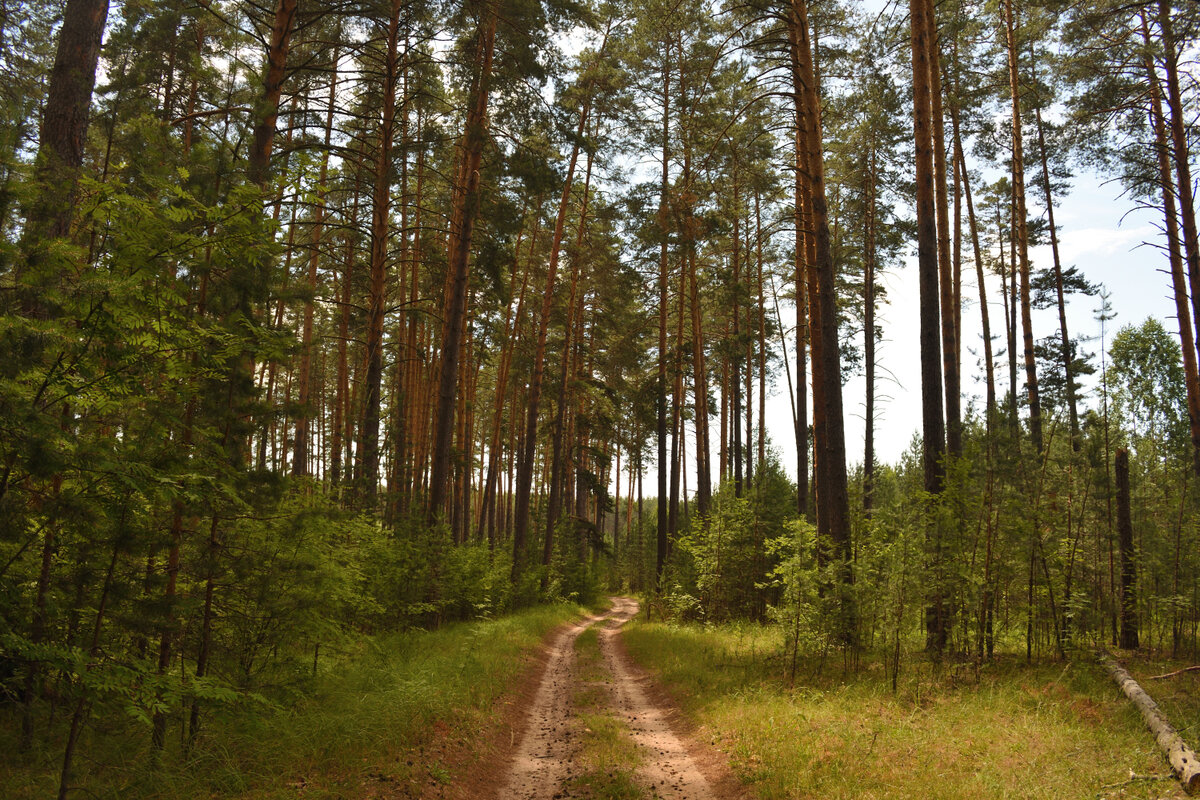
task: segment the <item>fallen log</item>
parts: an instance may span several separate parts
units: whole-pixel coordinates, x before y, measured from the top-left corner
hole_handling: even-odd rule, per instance
[[[1154,701],[1119,663],[1104,651],[1099,651],[1098,658],[1110,676],[1132,703],[1136,706],[1183,787],[1191,795],[1200,788],[1200,760],[1170,723]]]

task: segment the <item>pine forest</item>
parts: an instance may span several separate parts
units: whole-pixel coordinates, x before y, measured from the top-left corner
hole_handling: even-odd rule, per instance
[[[1137,743],[1144,756],[1095,779],[1030,772],[1020,785],[842,789],[813,777],[845,747],[859,752],[829,782],[904,750],[866,722],[787,766],[758,766],[757,748],[808,735],[799,721],[758,738],[698,700],[681,705],[733,759],[729,779],[764,797],[1175,797],[1168,761],[1096,661],[1117,657],[1144,681],[1184,737],[1199,745],[1200,573],[1200,249],[1193,170],[1200,162],[1200,4],[1188,0],[242,0],[9,0],[0,4],[0,795],[20,797],[543,797],[480,783],[484,758],[443,731],[488,731],[548,632],[583,614],[628,614],[628,652],[679,697],[765,693],[817,720],[843,685],[898,718],[1011,684],[1016,720],[1061,699],[1075,721],[1097,713],[1096,752]],[[617,669],[603,625],[575,643],[580,669]],[[632,770],[626,794],[574,779],[569,797],[649,797]],[[1106,267],[1080,241],[1122,241]],[[433,658],[416,677],[395,677],[397,659]],[[387,740],[385,755],[340,750],[356,739]],[[730,798],[713,778],[678,797]],[[368,717],[338,718],[358,695]],[[605,781],[621,771],[581,757]],[[323,701],[320,721],[297,711]]]

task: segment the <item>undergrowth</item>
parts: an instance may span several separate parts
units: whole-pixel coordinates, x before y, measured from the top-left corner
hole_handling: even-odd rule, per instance
[[[133,720],[85,730],[87,762],[79,765],[75,785],[86,787],[86,797],[128,800],[156,797],[253,798],[257,800],[292,797],[302,790],[306,798],[369,796],[382,786],[405,789],[456,779],[448,753],[478,746],[478,733],[498,712],[494,702],[513,686],[527,664],[524,658],[550,628],[580,613],[578,606],[540,606],[496,619],[449,625],[430,632],[414,631],[361,638],[346,652],[322,657],[317,674],[304,685],[247,707],[224,710],[206,722],[195,745],[186,754],[182,746],[180,719],[173,724],[166,751],[156,765],[151,757],[149,728]],[[0,796],[13,799],[55,796],[61,742],[44,742],[31,753],[17,753],[17,709],[4,709],[0,731]]]

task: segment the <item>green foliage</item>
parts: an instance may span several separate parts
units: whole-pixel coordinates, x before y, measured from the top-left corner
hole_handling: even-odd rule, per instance
[[[1113,413],[1126,424],[1135,437],[1134,444],[1139,449],[1163,447],[1165,453],[1180,457],[1188,441],[1188,424],[1186,408],[1185,385],[1180,346],[1157,319],[1148,318],[1139,326],[1125,325],[1113,337],[1109,350],[1111,362],[1108,368],[1107,382],[1112,389]]]

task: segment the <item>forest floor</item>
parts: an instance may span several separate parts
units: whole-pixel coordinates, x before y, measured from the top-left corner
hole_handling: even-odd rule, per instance
[[[520,700],[522,733],[512,735],[514,745],[506,763],[473,771],[465,788],[470,795],[519,800],[559,800],[563,798],[587,798],[689,800],[725,800],[742,796],[740,784],[730,773],[721,754],[689,735],[684,718],[658,687],[630,660],[620,640],[622,627],[639,612],[637,600],[615,597],[611,610],[561,628],[548,641],[535,685],[525,687]]]
[[[728,766],[758,800],[902,800],[958,800],[963,797],[1101,800],[1179,800],[1186,797],[1137,713],[1087,651],[1077,652],[1077,660],[1025,664],[1025,659],[1007,652],[980,669],[969,663],[945,664],[939,669],[911,653],[894,692],[881,664],[866,661],[855,669],[838,667],[835,657],[802,660],[791,681],[778,626],[737,623],[715,624],[648,623],[639,619],[624,632],[623,643],[671,694],[698,731],[728,755]],[[1186,739],[1195,744],[1200,731],[1200,706],[1195,695],[1200,673],[1189,673],[1163,680],[1148,680],[1186,663],[1129,655],[1129,669],[1162,705]]]

